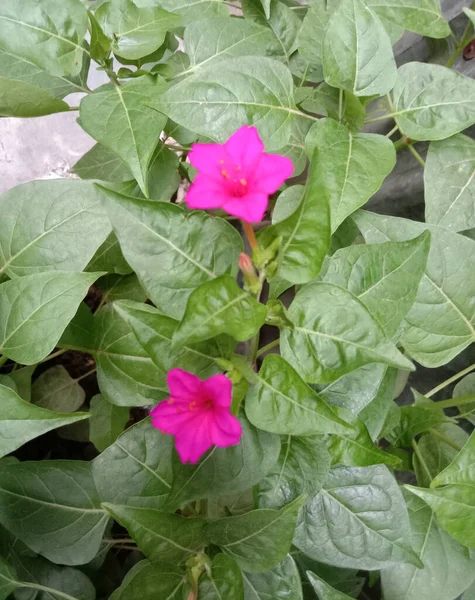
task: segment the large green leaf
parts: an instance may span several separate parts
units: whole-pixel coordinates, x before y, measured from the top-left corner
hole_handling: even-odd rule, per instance
[[[111,232],[104,242],[98,249],[86,268],[87,271],[103,271],[112,274],[126,275],[132,273],[132,269],[125,260],[125,259],[120,248],[119,242],[114,232]]]
[[[475,548],[475,502],[474,483],[473,482],[450,484],[440,488],[434,489],[426,489],[407,485],[406,488],[414,494],[420,497],[434,512],[441,527],[462,545],[471,548]]]
[[[310,129],[305,141],[305,147],[310,157],[317,148],[322,176],[321,186],[325,188],[330,197],[332,232],[351,214],[365,203],[380,187],[395,165],[396,157],[394,146],[387,137],[375,134],[352,134],[348,128],[331,119],[321,119]]]
[[[316,560],[341,567],[370,570],[377,570],[390,564],[403,562],[421,566],[418,558],[413,551],[409,543],[410,529],[408,515],[404,500],[395,478],[384,465],[366,467],[339,468],[332,470],[321,492],[313,498],[301,511],[293,543],[308,556]]]
[[[246,341],[255,335],[264,323],[267,315],[267,307],[260,303],[246,291],[240,288],[234,279],[229,275],[223,275],[203,283],[190,294],[183,318],[174,335],[173,342],[178,345],[188,344],[212,338],[225,333],[232,336],[238,341]]]
[[[69,111],[69,105],[42,89],[27,83],[19,81],[13,81],[0,77],[0,116],[7,117],[17,117],[22,118],[37,117],[62,112]]]
[[[471,239],[436,226],[431,226],[401,218],[383,216],[359,210],[353,218],[368,243],[376,243],[390,241],[405,241],[414,238],[427,230],[432,231],[431,246],[424,275],[421,280],[415,302],[406,317],[406,323],[402,343],[409,354],[424,366],[433,368],[447,363],[471,343],[475,338],[475,317],[473,309],[473,300],[475,296],[475,280],[473,276],[473,257],[475,253],[475,243]]]
[[[121,86],[109,84],[103,86],[82,100],[80,106],[80,123],[84,130],[104,146],[118,155],[125,163],[132,173],[145,195],[148,196],[147,173],[161,133],[167,120],[145,106],[148,102],[163,92],[166,86],[163,80],[149,76],[132,80]]]
[[[243,573],[244,587],[244,600],[303,600],[301,581],[297,567],[290,553],[281,563],[272,569],[262,573]]]
[[[338,250],[328,261],[328,267],[324,277],[324,281],[346,288],[362,301],[375,319],[379,322],[387,336],[391,338],[395,335],[402,321],[413,304],[416,297],[420,281],[425,269],[430,246],[430,233],[426,231],[412,241],[352,246]]]
[[[2,557],[0,557],[0,600],[6,600],[11,594],[15,590],[19,587],[17,578],[16,574],[14,570],[11,566],[6,563]]]
[[[56,365],[42,373],[35,381],[32,387],[32,403],[42,408],[59,412],[71,413],[79,409],[85,401],[86,393],[79,383],[77,379],[72,378],[66,369],[63,365]]]
[[[451,463],[440,473],[432,480],[431,487],[435,487],[448,484],[467,483],[465,484],[475,483],[475,433],[472,433],[469,439]]]
[[[365,424],[372,440],[375,441],[379,438],[392,411],[397,411],[396,405],[393,403],[393,399],[397,393],[395,389],[399,372],[395,369],[387,367],[377,391],[374,397],[368,405],[359,413],[359,417]],[[407,373],[402,374],[407,376]]]
[[[400,422],[394,430],[388,437],[393,444],[399,446],[411,446],[414,437],[438,424],[448,423],[451,420],[446,416],[442,410],[435,410],[432,408],[426,408],[422,405],[401,406],[400,413]]]
[[[470,373],[456,384],[453,391],[453,398],[460,398],[467,395],[471,394],[475,394],[475,373]],[[468,420],[475,425],[475,400],[474,402],[459,408],[460,412],[466,415],[467,420]]]
[[[235,344],[223,336],[193,345],[176,347],[172,343],[172,339],[179,322],[162,314],[158,310],[151,306],[128,301],[120,301],[115,304],[116,311],[129,323],[139,342],[157,366],[166,372],[174,368],[179,368],[204,378],[208,377],[219,372],[219,368],[216,362],[216,358],[229,358]]]
[[[430,143],[424,175],[425,203],[426,207],[425,214],[427,223],[441,226],[454,231],[461,231],[475,227],[475,141],[466,136],[459,134],[448,139]]]
[[[190,60],[190,66],[182,72],[175,75],[174,78],[192,73],[212,63],[216,65],[219,61],[235,56],[274,56],[283,52],[272,31],[260,25],[247,20],[214,17],[214,18],[201,19],[188,25],[185,31],[184,40],[185,47]]]
[[[451,34],[450,26],[444,18],[441,11],[440,0],[365,0],[366,5],[373,9],[379,16],[408,30],[426,36],[433,38],[444,38]]]
[[[314,591],[318,594],[318,598],[321,600],[351,600],[350,596],[339,591],[329,585],[326,581],[310,571],[308,570],[306,574]]]
[[[315,278],[318,274],[324,259],[329,250],[331,234],[330,211],[330,196],[319,152],[314,151],[312,158],[309,176],[306,188],[296,209],[286,218],[263,230],[259,240],[263,246],[269,245],[272,239],[281,237],[282,241],[279,256],[278,276],[292,283],[305,283]],[[286,197],[293,188],[289,188],[285,193]],[[300,185],[295,192],[300,193]]]
[[[123,160],[113,151],[100,144],[96,144],[72,167],[72,172],[76,174],[82,179],[98,179],[104,181],[120,183],[130,181],[133,177]]]
[[[0,456],[4,456],[15,450],[28,441],[56,428],[89,418],[89,413],[63,414],[35,406],[21,399],[15,391],[0,384],[0,402],[1,406],[0,427]]]
[[[178,26],[181,20],[179,16],[168,12],[156,6],[139,8],[132,0],[116,0],[103,3],[95,13],[95,17],[101,26],[105,34],[113,39],[112,49],[114,53],[128,60],[136,60],[149,55],[156,51],[164,42],[166,34],[169,30]]]
[[[85,461],[54,461],[27,462],[10,465],[0,466],[0,523],[33,550],[54,562],[67,565],[76,565],[88,563],[98,553],[108,516],[100,507],[100,502],[91,472],[91,464]]]
[[[213,558],[210,572],[203,574],[199,581],[199,588],[198,592],[200,600],[244,600],[243,576],[236,562],[231,558],[224,554],[219,554]]]
[[[56,0],[42,0],[40,4],[35,0],[22,0],[21,2],[3,3],[0,9],[0,46],[8,52],[12,53],[23,59],[31,62],[52,75],[60,76],[67,75],[76,75],[80,72],[84,55],[86,51],[83,44],[88,24],[87,11],[79,0],[65,0],[59,4]]]
[[[471,558],[468,550],[461,546],[440,528],[430,508],[418,497],[405,493],[411,525],[411,542],[425,568],[419,569],[412,565],[402,564],[394,565],[382,571],[382,582],[385,600],[453,600],[470,585],[475,578],[475,556]]]
[[[219,142],[223,142],[243,124],[256,125],[263,140],[269,148],[278,149],[286,145],[290,137],[295,116],[303,114],[296,110],[293,97],[293,83],[291,73],[282,63],[269,58],[244,56],[221,60],[217,69],[213,64],[201,69],[163,94],[147,104],[164,113],[175,122],[189,129]]]
[[[386,337],[379,324],[375,321],[362,302],[346,290],[338,286],[321,282],[309,283],[298,292],[289,309],[289,317],[296,327],[283,329],[281,344],[282,356],[297,370],[304,380],[313,383],[328,383],[364,365],[376,362],[383,363],[405,370],[414,370],[413,366]]]
[[[160,6],[167,11],[174,12],[182,16],[183,22],[187,24],[207,17],[220,16],[229,16],[229,10],[221,0],[160,0]],[[145,6],[155,5],[154,0],[151,3],[150,0],[139,0],[136,5]]]
[[[253,424],[260,429],[274,433],[290,435],[301,435],[335,433],[343,432],[352,428],[337,413],[335,409],[327,405],[324,400],[305,383],[294,369],[280,356],[276,354],[269,354],[265,359],[259,372],[256,376],[256,382],[250,389],[246,398],[246,415]]]
[[[67,325],[73,317],[81,301],[86,295],[89,287],[97,278],[97,274],[50,271],[26,276],[5,282],[0,287],[0,352],[13,360],[26,365],[35,364],[45,357],[53,350]]]
[[[273,568],[285,558],[290,548],[294,533],[297,514],[304,501],[304,497],[300,497],[278,511],[270,509],[260,509],[249,512],[243,515],[221,519],[209,524],[205,531],[205,535],[210,542],[219,546],[223,552],[231,556],[244,571],[252,573],[261,573]]]
[[[111,595],[110,600],[157,600],[157,598],[169,600],[183,600],[186,581],[186,576],[185,572],[177,567],[161,565],[153,563],[143,560],[135,565],[126,575],[120,587]]]
[[[242,249],[242,241],[236,230],[224,220],[207,215],[204,211],[188,212],[173,204],[165,203],[155,203],[125,196],[101,187],[106,195],[106,205],[126,260],[137,274],[142,285],[158,308],[171,317],[182,318],[187,301],[194,288],[225,273],[236,274],[239,254]]]
[[[165,436],[152,426],[150,420],[146,419],[135,425],[120,435],[115,442],[93,461],[92,470],[98,492],[103,501],[113,504],[128,504],[138,507],[160,508],[165,502],[170,491],[172,479],[172,466],[171,461],[173,442],[172,436]]]
[[[302,494],[312,496],[319,492],[327,477],[330,467],[330,457],[324,441],[317,437],[298,437],[289,435],[283,443],[278,461],[267,475],[259,484],[259,507],[277,509],[292,501]]]
[[[51,270],[74,271],[82,271],[110,232],[110,224],[106,213],[101,205],[101,194],[95,190],[92,183],[69,180],[57,180],[53,181],[36,181],[21,185],[7,192],[0,197],[0,209],[2,216],[2,227],[0,233],[0,273],[7,273],[10,277],[21,276]]]
[[[327,4],[326,0],[319,0],[313,2],[306,14],[299,32],[298,39],[298,43],[299,53],[307,60],[314,70],[315,74],[320,80],[324,80],[323,73],[323,42],[325,29],[332,14],[332,10]]]
[[[242,415],[240,419],[243,430],[243,434],[239,445],[223,448],[214,447],[197,465],[182,464],[175,452],[173,468],[173,483],[168,502],[170,508],[180,507],[190,501],[206,497],[212,497],[237,492],[248,489],[260,481],[271,469],[278,459],[281,445],[279,436],[275,435],[253,428]]]
[[[99,394],[90,399],[90,408],[91,416],[89,424],[90,432],[90,440],[101,453],[116,441],[118,437],[123,431],[129,419],[129,408],[117,406],[109,402]]]
[[[359,96],[383,95],[387,93],[393,88],[397,75],[396,66],[390,40],[385,28],[376,14],[366,6],[362,0],[342,0],[331,16],[325,28],[322,50],[323,71],[326,82],[332,86],[345,89]]]
[[[475,107],[471,99],[475,91],[475,81],[451,69],[435,64],[426,64],[414,62],[406,64],[399,68],[397,81],[393,91],[393,104],[391,114],[395,119],[398,126],[405,135],[414,140],[441,140],[464,130],[475,122]]]
[[[176,514],[169,513],[153,508],[138,508],[130,506],[115,505],[106,503],[102,505],[112,517],[125,527],[140,549],[149,560],[172,564],[182,564],[192,555],[197,553],[203,546],[205,541],[204,532],[206,525],[206,520],[195,518],[185,518]]]

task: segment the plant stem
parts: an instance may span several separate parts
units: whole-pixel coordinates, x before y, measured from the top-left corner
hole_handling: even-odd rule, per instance
[[[440,439],[445,443],[453,448],[459,452],[462,448],[462,447],[457,444],[435,429],[429,427],[428,432],[431,434]]]
[[[4,365],[7,362],[8,358],[8,357],[1,355],[0,358],[0,367]]]
[[[75,379],[76,382],[78,382],[88,377],[96,372],[96,368],[95,368]]]
[[[386,137],[390,138],[395,132],[399,129],[397,125],[395,125],[386,135]],[[405,138],[400,138],[403,139]]]
[[[408,143],[407,146],[408,149],[420,165],[424,168],[425,168],[425,162],[418,152],[415,149],[412,145],[412,144]]]
[[[135,542],[130,538],[116,538],[118,539],[112,538],[104,538],[103,540],[104,542],[112,544],[121,543],[133,544]]]
[[[463,377],[468,374],[475,369],[475,364],[473,364],[468,367],[444,381],[425,394],[424,393],[425,397],[429,398],[452,383]]]
[[[470,41],[472,37],[472,23],[469,18],[469,21],[460,40],[456,45],[453,53],[450,57],[446,64],[446,67],[451,68],[457,59],[459,54]],[[472,9],[475,9],[475,2],[472,3]]]
[[[343,114],[343,91],[341,88],[339,91],[339,103],[338,118],[339,122],[341,122]]]
[[[415,440],[413,438],[412,443],[412,445],[414,452],[422,466],[429,478],[429,480],[432,480],[432,476],[423,457],[417,444]]]
[[[258,358],[270,350],[280,345],[280,339],[277,339],[259,349],[256,353],[256,358]]]
[[[51,588],[35,583],[19,582],[19,583],[22,588],[26,588],[43,591],[48,593],[51,595],[60,597],[66,600],[78,600],[77,598],[55,589]]]
[[[241,219],[241,223],[245,234],[250,246],[253,251],[258,249],[258,244],[256,236],[253,228],[251,224]]]
[[[179,151],[186,152],[188,152],[192,149],[189,147],[184,147],[180,145],[170,144],[165,144],[167,147],[168,148]]]
[[[394,147],[396,151],[397,152],[407,147],[408,143],[407,137],[403,136],[400,139],[394,142]]]
[[[475,403],[475,394],[468,394],[470,395],[463,396],[442,401],[435,402],[429,405],[424,405],[424,408],[431,410],[444,409],[449,408],[453,408],[461,406],[468,404]]]
[[[49,355],[40,361],[39,360],[38,364],[42,364],[59,356],[67,352],[67,349],[61,349]]]

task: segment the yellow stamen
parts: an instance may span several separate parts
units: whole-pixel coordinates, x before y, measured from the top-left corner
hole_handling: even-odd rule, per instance
[[[243,178],[239,180],[242,186],[247,186],[247,180]]]
[[[169,405],[173,405],[175,402],[176,401],[172,398],[169,398],[168,403]]]
[[[222,169],[221,172],[222,176],[227,179],[229,178],[229,175],[226,169]]]
[[[222,159],[220,161],[219,159],[219,164],[222,165],[226,162]]]

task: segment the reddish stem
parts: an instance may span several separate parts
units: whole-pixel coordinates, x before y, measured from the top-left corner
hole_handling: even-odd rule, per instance
[[[258,244],[256,236],[253,228],[251,224],[245,221],[241,220],[242,226],[250,246],[253,251],[258,249]]]

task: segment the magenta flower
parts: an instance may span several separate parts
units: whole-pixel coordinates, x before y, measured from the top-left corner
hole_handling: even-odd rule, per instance
[[[180,369],[172,369],[166,377],[170,392],[170,397],[159,404],[151,412],[153,426],[161,431],[175,436],[175,445],[181,461],[195,464],[205,452],[213,446],[226,447],[238,444],[242,434],[242,429],[239,420],[229,412],[232,399],[232,382],[224,375],[216,375],[204,381],[192,374]]]
[[[214,209],[221,208],[229,214],[251,223],[261,221],[267,209],[269,195],[277,191],[284,181],[292,175],[293,169],[292,160],[283,156],[264,153],[264,146],[255,127],[243,126],[223,144],[194,144],[189,155],[191,163],[199,172],[189,190],[185,200],[191,209]]]

